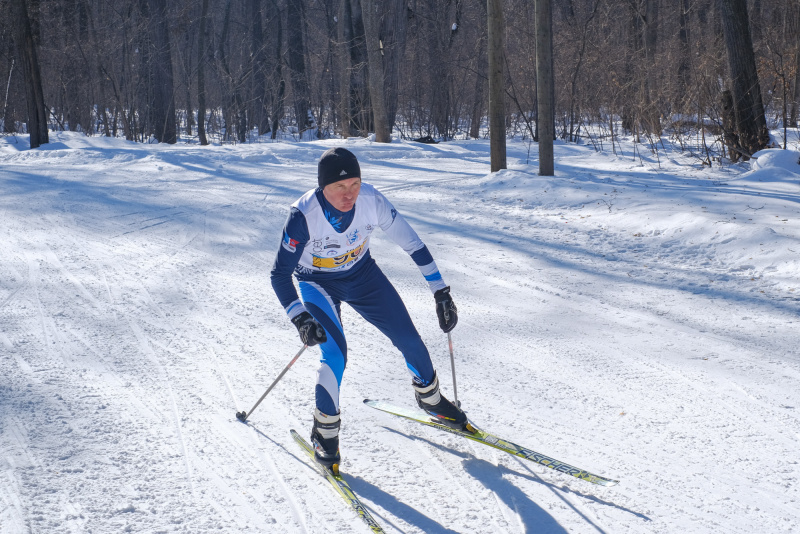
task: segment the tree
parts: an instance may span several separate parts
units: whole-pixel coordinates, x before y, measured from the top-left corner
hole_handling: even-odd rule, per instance
[[[539,147],[539,175],[546,176],[554,176],[554,150],[553,146],[554,134],[554,94],[552,38],[552,15],[551,0],[536,0],[535,6],[536,14],[536,75],[537,87]]]
[[[487,58],[486,53],[488,24],[481,24],[481,29],[474,49],[475,53],[475,68],[476,72],[473,90],[473,99],[471,109],[469,135],[471,138],[476,139],[480,137],[480,129],[486,106],[487,64]],[[487,7],[486,3],[480,2],[481,11],[478,14],[484,18],[478,20],[485,20],[487,15],[486,11]]]
[[[273,89],[277,88],[277,93],[271,97],[271,114],[272,119],[271,128],[271,139],[276,139],[281,120],[284,116],[284,108],[286,84],[283,72],[282,50],[283,34],[280,12],[274,2],[271,2],[267,5],[271,6],[270,14],[274,15],[271,18],[275,27],[274,32],[275,33],[274,62],[275,68],[271,80]]]
[[[502,0],[487,0],[488,32],[488,60],[489,82],[489,121],[491,173],[507,168],[506,155],[505,100],[503,37],[504,28]]]
[[[644,11],[644,39],[645,69],[643,78],[642,99],[643,104],[642,117],[642,122],[646,131],[650,134],[661,135],[661,128],[658,109],[654,101],[654,95],[656,82],[654,76],[656,60],[656,50],[658,39],[658,12],[659,0],[646,0]]]
[[[251,29],[250,54],[253,72],[253,96],[252,100],[253,108],[253,116],[252,120],[257,127],[260,136],[269,131],[269,120],[266,102],[267,90],[267,61],[262,23],[261,0],[249,0],[249,13],[251,20]]]
[[[166,0],[140,0],[140,9],[147,28],[145,44],[148,48],[144,68],[148,70],[150,82],[148,107],[153,135],[158,141],[173,144],[177,142],[177,132],[175,112],[174,80],[173,75],[171,46],[169,35]]]
[[[287,7],[287,24],[288,62],[291,73],[291,85],[298,131],[300,138],[305,138],[303,133],[316,127],[310,104],[310,88],[306,71],[305,60],[307,54],[303,28],[305,21],[303,0],[288,0]]]
[[[197,122],[200,144],[204,146],[208,144],[206,133],[205,115],[206,113],[206,92],[205,69],[207,56],[206,47],[206,40],[207,22],[209,6],[209,0],[202,0],[201,8],[201,12],[199,24],[198,49],[197,83],[198,87],[198,120]]]
[[[342,0],[339,16],[340,66],[342,72],[340,88],[340,114],[342,118],[341,133],[343,137],[366,134],[369,129],[369,119],[367,111],[369,104],[369,94],[367,90],[366,71],[365,66],[368,62],[361,5],[359,0]]]
[[[750,31],[746,0],[720,0],[719,4],[728,61],[734,122],[734,132],[725,132],[730,135],[728,146],[731,151],[731,159],[736,160],[741,156],[746,160],[754,153],[766,147],[769,142],[769,138]]]
[[[389,0],[388,7],[384,15],[380,33],[383,53],[385,97],[385,103],[390,132],[394,129],[398,108],[398,101],[401,76],[401,68],[406,50],[407,36],[407,25],[406,4],[405,0]]]
[[[661,135],[661,128],[659,118],[659,111],[653,101],[654,88],[657,84],[655,77],[655,56],[658,32],[658,0],[629,0],[628,6],[629,28],[628,44],[630,53],[627,58],[625,75],[626,91],[623,115],[623,127],[635,133],[638,139],[639,130],[649,134]]]
[[[361,0],[368,61],[368,77],[376,142],[391,143],[391,134],[385,102],[384,87],[384,75],[383,52],[379,35],[379,15],[377,11],[378,3],[374,0]]]
[[[49,142],[49,137],[47,123],[47,113],[45,105],[41,74],[36,46],[25,0],[10,0],[11,17],[15,43],[22,67],[24,80],[28,118],[27,125],[30,136],[30,148],[36,148]]]

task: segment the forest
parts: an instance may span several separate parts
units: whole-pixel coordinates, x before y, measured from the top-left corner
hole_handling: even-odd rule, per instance
[[[2,81],[0,133],[30,132],[29,117],[38,115],[44,139],[48,130],[67,130],[144,142],[246,143],[264,140],[366,136],[375,131],[376,107],[395,137],[433,141],[488,137],[489,75],[488,6],[498,6],[502,27],[503,106],[507,136],[538,141],[535,1],[525,0],[0,0],[0,75]],[[654,148],[670,141],[710,165],[716,157],[747,157],[770,142],[767,129],[783,132],[771,141],[785,146],[789,135],[796,135],[800,82],[800,4],[786,0],[567,0],[552,2],[552,60],[555,138],[568,142],[592,144],[599,149],[612,149],[621,134]],[[752,113],[755,124],[741,126]],[[36,111],[30,101],[43,102]]]

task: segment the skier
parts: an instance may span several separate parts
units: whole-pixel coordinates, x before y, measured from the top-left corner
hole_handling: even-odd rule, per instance
[[[318,163],[318,187],[307,192],[292,205],[271,274],[272,287],[304,344],[321,347],[321,363],[317,375],[314,416],[311,437],[316,461],[330,468],[340,463],[339,444],[340,414],[339,391],[347,359],[347,345],[341,322],[340,304],[344,301],[388,337],[401,353],[412,376],[412,385],[418,405],[437,420],[454,428],[463,429],[467,423],[466,414],[439,393],[439,382],[428,352],[399,295],[371,256],[369,249],[369,237],[376,228],[380,228],[409,254],[425,277],[434,296],[439,324],[444,332],[450,332],[457,324],[457,309],[430,253],[416,233],[385,197],[371,185],[361,182],[360,166],[354,154],[343,148],[331,148],[323,154]],[[299,298],[292,279],[292,273],[297,279],[300,292]]]

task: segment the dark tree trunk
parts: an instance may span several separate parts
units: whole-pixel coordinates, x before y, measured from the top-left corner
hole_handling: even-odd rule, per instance
[[[282,53],[283,31],[282,18],[273,3],[271,4],[276,14],[273,18],[276,25],[275,32],[276,36],[275,55],[275,68],[273,80],[275,85],[277,85],[277,93],[272,99],[272,107],[271,114],[272,118],[271,133],[271,139],[276,139],[281,119],[284,115],[284,106],[286,85],[283,75]]]
[[[84,80],[84,77],[75,63],[70,63],[69,68],[60,69],[60,85],[62,90],[60,106],[63,113],[62,118],[64,126],[70,131],[74,132],[80,129],[90,135],[89,124],[83,120],[81,111],[82,105],[79,84],[79,80]],[[60,45],[66,51],[75,52],[73,42],[80,39],[78,28],[78,16],[79,6],[75,0],[68,0],[63,6],[61,23],[63,23],[65,42]],[[86,104],[87,110],[90,104]]]
[[[628,37],[627,41],[628,49],[624,65],[624,77],[622,85],[622,128],[634,134],[636,141],[638,141],[638,129],[637,96],[635,87],[637,86],[637,67],[641,61],[640,56],[643,48],[642,35],[642,18],[639,12],[639,1],[630,1],[628,5]]]
[[[690,77],[690,64],[691,60],[690,39],[690,33],[688,17],[689,4],[689,0],[679,0],[679,50],[678,85],[677,96],[676,100],[680,101],[686,98],[686,91],[689,85]]]
[[[166,4],[166,0],[140,0],[140,7],[147,26],[148,38],[148,43],[151,47],[148,57],[150,62],[149,66],[150,82],[150,113],[152,134],[158,141],[173,144],[177,142],[177,137],[175,109],[174,83]]]
[[[404,0],[391,0],[384,19],[381,33],[383,45],[384,57],[385,103],[389,124],[389,131],[393,130],[396,121],[401,73],[401,64],[405,54],[407,43],[407,25],[406,4]]]
[[[194,126],[194,118],[191,89],[192,71],[192,60],[193,38],[194,36],[190,30],[191,22],[188,9],[184,13],[184,45],[183,68],[185,99],[186,129],[186,135],[191,137]]]
[[[343,33],[348,39],[344,41],[349,59],[347,70],[349,74],[349,79],[347,83],[347,105],[350,122],[348,128],[351,135],[365,135],[369,130],[369,95],[367,83],[367,70],[366,66],[368,61],[366,48],[361,6],[359,0],[343,0],[345,20],[349,20],[349,24],[343,22]]]
[[[339,16],[340,68],[342,75],[340,83],[340,114],[342,118],[341,133],[342,137],[365,135],[369,129],[369,95],[366,82],[367,76],[367,56],[360,0],[342,0]]]
[[[554,176],[554,94],[552,36],[552,15],[551,0],[535,0],[536,26],[536,79],[538,108],[539,142],[539,176]]]
[[[794,7],[793,17],[796,25],[795,29],[796,33],[795,40],[795,57],[794,61],[795,73],[789,119],[789,127],[798,127],[798,107],[800,107],[800,28],[796,27],[800,24],[800,5]]]
[[[224,13],[223,22],[217,50],[218,64],[227,83],[230,96],[228,104],[223,110],[223,118],[225,123],[226,137],[229,138],[235,135],[236,140],[241,143],[246,142],[246,135],[247,131],[246,118],[241,91],[241,82],[234,75],[231,69],[226,51],[231,25],[231,11],[233,0],[228,0]]]
[[[506,155],[505,101],[505,88],[503,55],[503,35],[504,29],[503,4],[502,0],[487,0],[488,34],[489,103],[490,156],[492,173],[507,168]]]
[[[655,78],[655,67],[658,30],[658,0],[645,0],[644,41],[645,63],[645,70],[642,83],[642,121],[645,131],[651,134],[661,135],[661,130],[659,111],[654,101],[653,94],[653,88],[657,82]]]
[[[209,4],[209,0],[202,0],[200,21],[199,25],[197,81],[198,89],[198,110],[197,125],[200,144],[204,146],[208,144],[205,122],[206,106],[205,69],[207,56],[206,51],[206,32]]]
[[[291,73],[292,92],[294,99],[294,106],[299,137],[302,138],[305,131],[314,127],[314,121],[311,114],[310,99],[310,88],[305,66],[306,48],[303,31],[304,19],[304,8],[302,0],[287,0],[287,23],[288,63]]]
[[[441,138],[450,139],[454,131],[455,123],[454,114],[455,70],[451,60],[453,56],[452,48],[456,41],[463,32],[459,32],[458,28],[460,15],[461,3],[457,2],[452,5],[455,9],[450,11],[451,3],[437,2],[434,15],[426,19],[425,31],[433,36],[431,47],[433,49],[430,58],[430,68],[435,74],[430,87],[426,90],[430,95],[430,120],[433,125],[433,129]],[[446,37],[440,21],[452,21],[453,25],[446,28]]]
[[[338,14],[338,56],[337,61],[338,69],[341,74],[339,80],[339,95],[338,102],[340,122],[340,134],[344,139],[357,134],[353,126],[350,102],[351,78],[350,48],[353,40],[352,14],[349,0],[342,0]]]
[[[625,69],[625,85],[622,124],[624,129],[633,132],[638,143],[640,132],[659,135],[661,131],[659,111],[653,101],[653,87],[656,83],[654,63],[657,43],[658,13],[658,0],[633,0],[629,2],[630,28],[629,42],[630,50]]]
[[[22,68],[24,81],[27,105],[27,128],[30,135],[30,148],[36,148],[49,142],[49,137],[47,123],[47,113],[44,100],[41,74],[36,46],[26,3],[24,0],[10,0],[10,18],[13,31],[15,44]]]
[[[258,129],[259,135],[265,135],[269,130],[269,116],[266,103],[267,93],[267,82],[266,69],[268,68],[265,50],[265,44],[262,21],[261,0],[250,0],[249,4],[251,24],[251,56],[253,72],[253,99],[252,103],[253,113],[252,121]]]
[[[373,0],[361,0],[368,59],[370,98],[372,106],[376,142],[391,143],[391,133],[385,104],[384,85],[384,73],[383,54],[379,32],[380,20],[375,8],[379,5]]]
[[[735,119],[734,132],[737,139],[737,146],[729,146],[731,151],[739,152],[747,159],[754,153],[766,147],[769,142],[769,138],[749,26],[746,0],[719,0],[720,12],[729,63],[732,102]]]
[[[736,132],[736,121],[732,94],[730,90],[724,90],[721,94],[720,101],[722,125],[723,129],[723,139],[725,146],[729,147],[729,157],[733,162],[737,162],[742,156],[741,152],[738,150],[739,142]]]
[[[487,72],[488,68],[486,51],[487,47],[487,34],[481,31],[481,35],[476,50],[476,72],[472,107],[470,117],[470,123],[469,136],[474,139],[480,138],[480,129],[486,106],[487,82],[488,84]],[[487,20],[486,3],[480,2],[481,10],[482,20]],[[489,28],[484,24],[484,30]]]

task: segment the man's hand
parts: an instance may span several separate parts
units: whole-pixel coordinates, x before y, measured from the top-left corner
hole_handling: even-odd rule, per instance
[[[452,331],[456,325],[458,320],[457,313],[457,309],[449,293],[451,288],[449,286],[435,292],[434,296],[436,303],[436,311],[441,329],[446,333]]]
[[[291,320],[296,327],[303,343],[309,347],[326,342],[327,338],[325,331],[321,324],[315,320],[309,312],[303,311]]]

